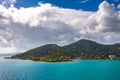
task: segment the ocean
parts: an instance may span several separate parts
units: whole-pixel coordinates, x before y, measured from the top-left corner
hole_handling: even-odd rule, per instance
[[[84,60],[69,62],[59,62],[55,63],[47,62],[37,62],[25,60],[6,59],[0,59],[0,80],[120,80],[120,61],[116,61],[100,60]]]

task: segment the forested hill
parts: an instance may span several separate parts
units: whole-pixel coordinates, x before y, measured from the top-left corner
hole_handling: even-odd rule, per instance
[[[62,47],[55,44],[50,44],[44,45],[40,47],[30,50],[24,53],[19,54],[11,57],[12,58],[24,59],[28,59],[40,61],[56,61],[54,62],[59,61],[69,61],[75,59],[110,59],[110,55],[114,56],[113,59],[120,59],[120,44],[118,43],[111,45],[106,45],[95,42],[90,40],[89,40],[84,39],[80,40],[74,43],[64,46],[62,46]]]

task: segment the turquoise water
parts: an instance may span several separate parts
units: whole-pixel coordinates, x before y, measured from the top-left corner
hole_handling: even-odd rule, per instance
[[[36,62],[27,61],[21,60],[16,60],[4,59],[0,59],[0,80],[120,80],[120,61],[91,61],[87,60],[79,61],[70,62],[54,63]]]

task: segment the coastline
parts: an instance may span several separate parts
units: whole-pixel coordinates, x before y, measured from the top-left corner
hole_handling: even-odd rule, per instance
[[[64,61],[60,60],[62,61],[48,61],[40,60],[36,61],[38,60],[25,59],[16,58],[12,58],[8,57],[10,58],[6,57],[8,58],[4,57],[3,59],[10,59],[19,60],[23,60],[33,62],[40,62],[53,63],[58,63],[67,62],[71,62],[84,61],[120,61],[120,60],[117,59],[117,60],[104,59],[73,59]]]

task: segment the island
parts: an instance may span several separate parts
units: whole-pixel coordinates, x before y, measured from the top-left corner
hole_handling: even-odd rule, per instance
[[[27,51],[23,53],[20,53],[9,58],[14,59],[21,59],[30,60],[37,61],[54,62],[59,62],[70,61],[78,59],[81,60],[81,59],[83,60],[87,59],[92,60],[119,60],[120,58],[120,43],[118,43],[110,45],[101,44],[94,41],[83,39],[82,39],[78,41],[70,44],[68,45],[63,46],[59,46],[55,44],[48,44],[32,49]]]

